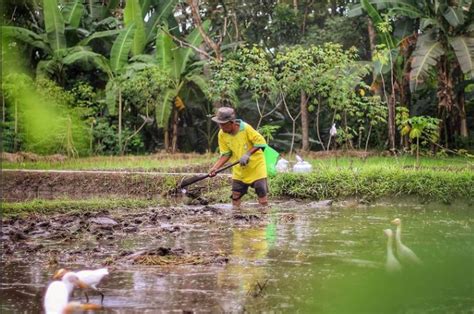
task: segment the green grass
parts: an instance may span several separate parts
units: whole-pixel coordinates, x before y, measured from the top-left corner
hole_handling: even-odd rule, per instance
[[[467,169],[459,169],[455,171],[442,171],[438,169],[421,169],[388,167],[379,167],[345,168],[330,167],[317,169],[309,174],[286,173],[277,175],[270,180],[272,194],[278,196],[311,199],[317,200],[328,199],[340,200],[351,197],[356,197],[369,202],[382,197],[403,197],[409,195],[418,197],[423,201],[440,201],[448,203],[458,199],[465,199],[471,204],[474,199],[474,171]]]
[[[136,209],[145,208],[149,206],[157,206],[157,201],[155,200],[136,199],[126,198],[94,198],[90,199],[83,199],[79,200],[67,199],[60,199],[50,200],[38,199],[29,201],[12,203],[6,202],[2,203],[2,214],[3,218],[17,216],[25,216],[33,214],[48,214],[69,213],[78,212],[108,210],[121,208],[122,209]]]
[[[191,166],[200,166],[209,168],[213,160],[217,160],[217,155],[209,157],[209,155],[188,154],[188,155],[181,154],[173,155],[170,154],[166,155],[132,156],[106,156],[78,158],[71,158],[64,161],[44,158],[46,160],[16,162],[2,161],[2,169],[30,169],[53,170],[129,170],[152,171],[162,171],[160,172],[173,171],[180,168],[186,169]]]
[[[69,159],[62,161],[45,158],[39,161],[32,161],[16,162],[2,161],[2,169],[31,169],[54,170],[125,170],[148,171],[157,171],[164,172],[171,171],[192,172],[198,169],[207,170],[218,158],[217,154],[204,155],[194,154],[156,154],[158,155],[140,156],[106,156]],[[399,157],[384,157],[374,156],[366,158],[348,157],[340,157],[309,159],[308,160],[316,170],[332,168],[337,169],[385,168],[389,167],[402,169],[407,168],[413,168],[416,163],[415,157],[407,155]],[[467,169],[474,170],[474,159],[466,157],[448,157],[444,158],[426,157],[421,157],[420,162],[420,168],[438,168],[441,170],[454,170]],[[295,164],[295,159],[289,161]]]
[[[371,168],[414,168],[416,165],[416,158],[412,156],[406,155],[407,156],[393,157],[389,157],[375,156],[364,159],[363,158],[347,157],[313,159],[307,160],[316,168],[338,168],[347,169],[362,168],[366,169]],[[474,170],[474,158],[462,157],[449,157],[445,158],[421,157],[419,168],[439,168],[443,170],[452,170],[469,169]]]

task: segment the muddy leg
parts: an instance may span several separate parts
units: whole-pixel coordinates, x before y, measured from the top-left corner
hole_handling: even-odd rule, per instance
[[[241,193],[233,191],[232,194],[232,204],[233,210],[240,210],[241,202]]]

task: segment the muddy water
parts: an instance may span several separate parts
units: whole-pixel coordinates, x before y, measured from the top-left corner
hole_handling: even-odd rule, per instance
[[[467,205],[404,205],[382,204],[365,206],[343,203],[332,206],[290,201],[275,203],[270,212],[262,215],[249,203],[241,214],[234,212],[226,205],[192,207],[150,208],[135,212],[119,210],[3,221],[2,233],[3,257],[1,291],[1,313],[39,313],[46,286],[56,269],[64,267],[72,269],[97,268],[107,264],[111,273],[100,285],[105,296],[103,313],[210,312],[257,312],[268,311],[294,313],[403,312],[472,312],[474,308],[474,209]],[[404,264],[401,272],[392,274],[385,270],[387,242],[382,230],[396,227],[389,223],[395,217],[401,218],[403,223],[402,239],[423,261],[423,265]],[[157,265],[142,265],[137,258],[145,254],[168,262]],[[91,303],[100,303],[100,295],[91,291]],[[75,292],[71,299],[84,302],[80,292]],[[178,259],[164,259],[173,254]]]

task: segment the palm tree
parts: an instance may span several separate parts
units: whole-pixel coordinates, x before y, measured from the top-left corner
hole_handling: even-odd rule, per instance
[[[156,111],[156,117],[157,125],[164,129],[164,135],[165,149],[170,150],[168,125],[173,112],[173,128],[171,151],[175,153],[177,146],[177,135],[178,113],[179,108],[174,108],[173,103],[175,100],[183,98],[181,94],[182,87],[191,82],[196,86],[203,91],[207,89],[206,79],[202,74],[202,62],[190,63],[191,58],[194,54],[194,50],[202,43],[203,39],[198,29],[194,29],[189,35],[185,37],[185,41],[179,42],[187,47],[178,47],[173,40],[175,39],[170,33],[166,24],[162,28],[157,37],[156,46],[156,56],[159,66],[169,75],[171,83],[169,87],[165,92],[162,103],[157,104]],[[201,26],[207,31],[210,26],[210,22],[206,21]]]

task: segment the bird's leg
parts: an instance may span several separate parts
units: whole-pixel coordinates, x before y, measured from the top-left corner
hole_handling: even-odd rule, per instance
[[[86,303],[89,303],[89,298],[87,292],[84,291],[84,294],[86,298]]]
[[[97,290],[101,296],[101,305],[103,305],[104,295],[100,290]]]

